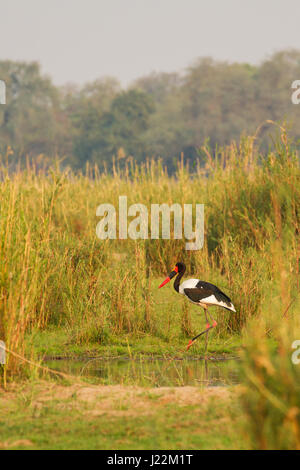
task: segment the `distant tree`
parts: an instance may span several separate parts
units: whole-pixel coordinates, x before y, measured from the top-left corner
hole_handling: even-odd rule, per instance
[[[182,115],[183,103],[181,88],[182,88],[183,78],[176,73],[153,73],[135,81],[133,86],[143,91],[151,96],[155,102],[155,112],[150,116],[148,128],[142,137],[145,148],[146,154],[151,157],[161,157],[170,170],[174,169],[174,161],[180,156],[180,152],[185,149],[185,145],[190,139],[190,131],[186,126]]]
[[[202,59],[188,70],[183,87],[184,101],[183,114],[189,128],[193,131],[191,145],[200,146],[207,137],[213,147],[217,144],[226,144],[237,138],[246,129],[251,133],[254,129],[255,125],[250,116],[253,116],[255,101],[255,80],[256,68],[245,64],[231,64],[215,62],[211,59]]]
[[[5,61],[0,61],[0,78],[6,82],[6,104],[0,107],[0,153],[5,153],[6,147],[11,146],[14,154],[11,158],[22,159],[25,155],[34,156],[42,154],[52,157],[63,148],[62,124],[63,119],[59,105],[59,92],[52,84],[49,78],[41,76],[39,64],[35,63],[28,63]]]
[[[300,138],[300,106],[294,105],[291,100],[291,96],[292,92],[291,85],[293,81],[300,78],[300,51],[294,50],[287,50],[276,53],[268,59],[264,61],[258,69],[257,77],[255,103],[260,122],[267,120],[271,120],[279,122],[286,121],[290,128],[290,132],[296,140]],[[271,141],[268,138],[270,130],[266,125],[261,137],[266,144]]]
[[[168,98],[168,97],[179,89],[182,83],[182,78],[179,74],[175,73],[152,73],[149,75],[138,79],[133,83],[132,88],[135,89],[140,90],[151,96],[153,100],[156,104],[160,104]]]
[[[85,123],[88,127],[87,132],[84,137],[83,146],[77,148],[79,159],[83,160],[88,157],[91,161],[100,164],[104,162],[111,166],[113,156],[133,156],[137,159],[141,159],[144,154],[144,149],[142,137],[143,133],[148,129],[149,117],[154,110],[154,106],[150,97],[144,93],[136,90],[131,90],[117,95],[111,104],[110,110],[102,115],[99,120],[96,111],[90,115],[90,121]]]
[[[102,117],[109,111],[112,102],[121,90],[119,82],[113,78],[109,78],[100,79],[88,84],[80,89],[75,86],[71,86],[63,88],[63,108],[71,124],[71,136],[73,147],[70,163],[77,168],[83,168],[88,160],[91,161],[94,150],[99,138],[99,127]]]
[[[14,154],[9,156],[10,160],[43,154],[39,159],[45,163],[46,157],[51,161],[56,154],[64,158],[64,162],[75,168],[84,168],[88,161],[111,167],[113,155],[121,162],[130,155],[140,161],[146,157],[161,157],[165,165],[173,172],[182,151],[192,163],[199,155],[198,149],[205,142],[209,141],[211,148],[228,144],[233,140],[238,140],[243,133],[252,133],[267,120],[280,122],[285,121],[290,125],[290,134],[300,141],[300,107],[291,103],[291,83],[300,77],[300,50],[286,50],[274,54],[257,66],[241,63],[231,63],[216,61],[210,58],[197,59],[183,74],[171,73],[154,73],[138,79],[126,91],[122,90],[118,81],[113,78],[103,78],[81,87],[70,85],[59,88],[55,87],[49,78],[42,76],[38,63],[0,61],[0,78],[6,82],[7,105],[0,105],[0,153],[5,153],[7,147],[11,145]],[[259,131],[260,145],[265,148],[270,142],[270,127],[267,123]]]

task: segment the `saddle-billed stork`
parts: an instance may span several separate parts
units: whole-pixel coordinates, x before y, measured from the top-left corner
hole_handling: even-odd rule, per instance
[[[205,352],[206,354],[207,347],[208,331],[212,328],[216,327],[217,323],[208,312],[208,306],[219,306],[231,311],[236,312],[235,308],[229,297],[216,286],[208,282],[202,281],[198,279],[189,279],[180,284],[181,279],[186,271],[186,267],[184,263],[178,262],[167,278],[159,285],[159,289],[166,284],[175,276],[177,276],[174,282],[174,289],[179,293],[184,295],[193,303],[203,308],[204,310],[206,321],[206,329],[190,340],[186,350],[188,350],[197,338],[206,332]],[[212,325],[209,324],[208,315],[212,321]]]

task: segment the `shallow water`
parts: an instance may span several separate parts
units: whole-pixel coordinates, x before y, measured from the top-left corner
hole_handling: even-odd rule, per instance
[[[239,364],[236,359],[220,360],[187,359],[182,360],[178,359],[148,359],[116,358],[112,359],[97,358],[93,359],[71,359],[47,360],[47,366],[53,369],[73,375],[94,377],[99,379],[101,383],[115,385],[117,384],[160,387],[167,386],[203,385],[210,386],[219,386],[230,385],[239,383]]]

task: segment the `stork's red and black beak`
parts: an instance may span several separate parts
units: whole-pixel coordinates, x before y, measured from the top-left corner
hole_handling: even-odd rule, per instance
[[[175,267],[169,275],[159,286],[159,288],[163,287],[166,284],[178,273],[178,268],[176,265]]]

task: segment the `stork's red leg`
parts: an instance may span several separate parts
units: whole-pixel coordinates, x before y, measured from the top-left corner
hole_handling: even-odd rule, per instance
[[[206,320],[206,325],[207,329],[205,339],[205,360],[206,358],[208,343],[208,333],[210,328],[208,327],[210,327],[208,318],[207,313],[207,307],[204,307],[204,311]]]
[[[187,345],[187,350],[191,347],[195,340],[199,338],[202,335],[208,332],[208,330],[212,329],[213,327],[214,326],[210,326],[203,331],[197,335],[192,339],[189,342],[188,347]]]
[[[208,333],[208,331],[213,328],[217,325],[217,323],[212,317],[209,313],[209,317],[213,320],[213,322],[211,326],[208,322],[207,315],[208,311],[207,306],[205,310],[204,308],[206,319],[207,324],[206,325],[206,329],[204,330],[189,341],[187,348],[188,351],[190,347],[191,347],[195,340],[199,338],[202,335],[206,333],[207,335]],[[205,353],[206,355],[207,343],[206,345]],[[207,341],[207,337],[206,335],[206,339]]]
[[[207,313],[210,318],[212,322],[212,326],[215,327],[217,326],[217,323],[212,316],[208,311],[207,309]]]

